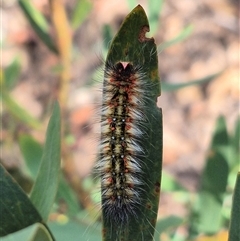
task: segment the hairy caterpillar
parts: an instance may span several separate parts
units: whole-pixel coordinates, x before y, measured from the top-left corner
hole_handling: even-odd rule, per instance
[[[140,129],[142,123],[145,119],[142,109],[145,103],[146,96],[142,90],[142,85],[144,85],[144,75],[139,66],[135,66],[128,62],[117,62],[116,64],[106,63],[105,80],[105,84],[103,88],[103,95],[102,116],[101,131],[102,135],[100,147],[100,159],[98,163],[98,167],[101,176],[102,194],[102,207],[103,211],[108,217],[113,219],[118,224],[127,223],[129,215],[136,215],[136,207],[140,198],[141,186],[141,182],[139,178],[141,174],[141,168],[142,164],[139,157],[143,154],[143,147],[138,143],[143,133]]]

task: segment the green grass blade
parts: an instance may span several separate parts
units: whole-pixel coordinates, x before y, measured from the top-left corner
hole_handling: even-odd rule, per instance
[[[173,39],[161,44],[161,45],[158,46],[158,52],[162,52],[165,49],[186,39],[186,38],[190,36],[193,30],[193,25],[189,25],[185,27],[180,33],[180,34]]]
[[[49,49],[56,54],[58,53],[58,51],[48,32],[49,28],[48,24],[46,20],[42,14],[32,5],[31,1],[27,0],[18,0],[19,4],[25,15],[27,19],[38,36]]]
[[[72,17],[71,23],[73,28],[75,29],[79,27],[89,14],[92,8],[92,5],[90,1],[88,0],[78,0],[73,12]]]
[[[120,29],[113,40],[109,50],[106,62],[116,63],[120,61],[125,62],[130,62],[134,65],[141,65],[144,72],[147,83],[144,91],[148,92],[150,97],[143,111],[148,120],[146,124],[144,122],[144,133],[148,133],[141,137],[142,144],[148,155],[141,157],[141,162],[145,164],[142,165],[141,178],[143,192],[147,194],[142,197],[139,206],[141,206],[138,211],[137,216],[138,216],[137,220],[134,216],[129,216],[128,227],[119,227],[110,222],[106,214],[103,211],[103,240],[106,241],[118,240],[125,241],[141,241],[143,240],[148,241],[152,240],[156,222],[159,198],[160,190],[162,155],[162,112],[156,105],[157,98],[160,94],[160,90],[158,70],[158,63],[156,47],[153,39],[146,39],[142,33],[149,25],[147,17],[142,7],[139,4],[125,19]]]
[[[31,225],[34,223],[43,221],[38,212],[31,202],[27,196],[19,186],[7,172],[1,164],[0,165],[0,223],[0,237],[15,232]]]
[[[183,88],[196,85],[200,85],[208,82],[213,80],[222,73],[220,72],[213,74],[200,79],[194,80],[192,80],[186,83],[173,84],[165,83],[167,82],[162,82],[162,89],[164,92],[175,91],[180,89]]]
[[[229,235],[228,241],[239,241],[240,239],[240,171],[237,176],[235,188],[233,197],[233,201],[232,208],[230,224]]]
[[[37,177],[34,185],[30,195],[30,198],[37,209],[42,216],[44,221],[46,221],[50,212],[53,203],[55,199],[56,194],[58,185],[59,174],[60,164],[60,148],[61,150],[60,142],[61,136],[60,125],[61,127],[60,120],[60,108],[57,102],[54,106],[53,112],[48,125],[45,144],[42,158]]]

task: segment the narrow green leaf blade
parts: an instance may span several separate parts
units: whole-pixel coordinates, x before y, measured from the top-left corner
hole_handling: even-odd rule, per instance
[[[222,73],[220,72],[213,74],[205,77],[203,78],[198,79],[189,81],[190,82],[183,83],[169,84],[171,83],[162,82],[162,90],[166,92],[179,90],[179,89],[187,87],[196,85],[200,85],[208,82],[213,80]]]
[[[38,227],[37,225],[34,233],[31,238],[30,237],[28,241],[55,241],[55,240],[50,232],[50,231],[47,226],[45,226],[42,224],[38,224]]]
[[[55,199],[56,194],[58,185],[59,174],[60,164],[60,154],[61,146],[60,144],[61,134],[60,125],[61,127],[60,118],[60,108],[57,101],[54,106],[53,112],[48,125],[45,144],[44,148],[43,155],[36,180],[30,195],[30,198],[42,216],[44,221],[46,221],[50,212],[53,203]]]
[[[67,208],[67,212],[68,216],[72,217],[76,215],[80,210],[79,202],[77,198],[76,194],[66,180],[63,175],[60,175],[60,178],[59,185],[56,197],[56,200],[63,200],[66,204]]]
[[[74,9],[72,16],[72,25],[74,29],[75,29],[80,26],[85,19],[89,14],[92,8],[92,5],[89,0],[80,0],[82,1],[77,1],[76,7]]]
[[[169,47],[182,41],[188,37],[189,36],[190,36],[193,30],[193,25],[189,25],[185,27],[180,33],[180,34],[173,39],[161,44],[161,45],[158,46],[158,52],[160,52]]]
[[[222,225],[222,216],[221,212],[222,208],[222,202],[221,198],[220,200],[216,199],[216,196],[213,195],[209,192],[205,191],[201,191],[199,194],[199,198],[198,202],[199,208],[197,213],[198,213],[197,217],[198,217],[195,228],[195,233],[198,234],[203,233],[208,235],[212,235],[218,232],[220,229]]]
[[[119,226],[110,221],[107,214],[103,211],[103,241],[109,241],[116,240],[129,241],[152,240],[156,222],[159,199],[161,176],[162,154],[162,112],[156,105],[157,98],[160,94],[160,88],[158,70],[158,63],[156,47],[153,38],[146,38],[145,34],[149,29],[149,25],[147,17],[142,7],[139,4],[125,19],[114,39],[110,47],[106,61],[107,63],[128,62],[136,66],[141,66],[141,71],[144,71],[144,79],[147,83],[143,91],[148,93],[149,98],[143,110],[144,114],[147,118],[147,123],[143,123],[145,135],[141,136],[141,144],[148,154],[141,157],[141,163],[145,163],[141,167],[141,179],[143,194],[140,200],[135,200],[140,203],[137,211],[137,218],[129,215],[127,227]]]
[[[24,157],[25,162],[32,178],[34,180],[36,179],[39,167],[41,163],[42,153],[43,155],[43,149],[41,144],[35,140],[32,136],[24,134],[22,135],[21,135],[19,139],[19,143],[20,149]],[[68,213],[71,217],[72,216],[76,215],[79,211],[80,210],[78,201],[76,195],[72,189],[67,182],[63,175],[61,174],[60,176],[58,188],[56,198],[56,200],[64,200],[67,206]]]
[[[19,141],[19,145],[21,152],[22,153],[28,169],[29,169],[30,173],[31,176],[34,181],[37,176],[37,175],[41,160],[43,151],[43,149],[42,147],[32,136],[24,134],[22,135],[20,135]]]
[[[239,241],[240,239],[240,171],[237,176],[235,188],[233,196],[233,200],[231,216],[230,224],[229,235],[228,241]]]
[[[30,226],[12,234],[0,239],[2,241],[54,241],[49,233],[49,232],[43,224],[37,223]]]
[[[240,150],[240,116],[238,116],[237,120],[236,120],[234,132],[232,140],[234,148],[237,151],[235,152],[239,152]]]
[[[161,190],[167,192],[182,191],[186,192],[187,190],[182,186],[181,186],[179,182],[176,181],[174,177],[170,174],[163,170],[162,173],[162,177]]]
[[[38,212],[31,202],[27,196],[19,186],[7,172],[1,164],[0,165],[0,206],[0,237],[17,231],[31,225],[31,224],[42,221],[42,219]]]
[[[231,163],[231,168],[238,168],[239,166],[240,147],[240,117],[238,117],[235,124],[234,132],[231,138],[231,152],[232,150],[230,157],[231,155],[231,160],[230,165]]]
[[[226,190],[227,180],[229,169],[227,161],[225,157],[220,153],[216,151],[215,152],[213,151],[208,157],[206,166],[205,166],[202,178],[202,183],[201,190],[206,191],[210,193],[215,196],[216,196],[217,201],[219,197],[221,199],[218,201],[222,200],[222,195],[225,191]]]
[[[182,218],[175,216],[170,216],[168,217],[157,221],[155,234],[154,236],[154,240],[160,240],[160,235],[164,232],[169,232],[169,228],[170,229],[176,228],[182,224],[184,220]]]
[[[7,90],[9,90],[13,88],[16,83],[17,80],[19,75],[20,75],[20,69],[21,71],[20,63],[18,58],[15,58],[11,64],[5,69],[3,74],[4,78],[4,88]]]
[[[13,240],[22,241],[28,241],[29,237],[31,237],[32,236],[34,232],[36,227],[39,224],[34,224],[30,226],[22,229],[18,231],[8,235],[0,239],[2,241],[15,241]]]
[[[229,170],[229,166],[227,156],[223,154],[223,148],[229,145],[229,140],[226,126],[226,122],[224,117],[220,116],[217,121],[214,133],[212,138],[212,142],[203,172],[201,180],[201,187],[200,187],[197,205],[195,206],[195,210],[194,217],[191,223],[191,232],[197,234],[201,233],[210,234],[208,235],[214,234],[220,230],[222,223],[222,216],[221,212],[223,203],[224,193],[225,193],[228,179]]]
[[[150,0],[148,6],[149,12],[148,10],[149,16],[149,21],[151,28],[151,34],[154,35],[155,35],[158,29],[159,23],[159,17],[161,13],[162,10],[163,0]]]
[[[48,28],[48,24],[43,15],[32,5],[31,1],[27,0],[18,0],[20,6],[29,22],[34,30],[38,36],[49,49],[56,54],[58,53],[58,51],[48,32],[49,26]]]
[[[227,146],[229,143],[229,137],[228,135],[226,121],[224,116],[219,116],[217,120],[215,130],[212,139],[211,148],[215,150],[221,148],[223,146]]]
[[[98,227],[97,228],[97,224],[95,225],[90,226],[80,222],[69,221],[65,223],[50,222],[48,225],[53,234],[57,241],[67,241],[65,240],[74,241],[101,241],[101,233]]]
[[[127,0],[129,9],[133,9],[138,3],[136,0]]]

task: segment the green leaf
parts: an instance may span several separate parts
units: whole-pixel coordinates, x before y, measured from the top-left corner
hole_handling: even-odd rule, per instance
[[[30,226],[12,234],[5,237],[0,240],[2,241],[53,241],[52,237],[51,236],[45,226],[39,223],[38,223]]]
[[[37,176],[38,170],[41,163],[41,159],[43,152],[43,150],[42,145],[29,135],[20,135],[19,142],[20,149],[23,155],[28,169],[29,169],[32,179],[35,180]],[[67,205],[68,214],[72,216],[76,215],[79,211],[79,204],[76,195],[63,176],[64,175],[60,175],[60,179],[56,197],[57,200],[64,200],[64,201]]]
[[[170,191],[186,191],[186,189],[182,186],[175,180],[173,176],[172,176],[168,173],[166,171],[162,171],[162,176],[161,191],[169,192]]]
[[[18,2],[25,15],[27,19],[38,36],[49,49],[56,54],[58,54],[58,51],[48,32],[49,31],[49,27],[47,22],[43,15],[37,10],[29,0],[18,0]]]
[[[195,209],[190,227],[191,232],[197,234],[202,233],[209,234],[213,234],[219,231],[222,225],[222,216],[221,212],[228,179],[229,170],[229,166],[227,158],[224,154],[223,156],[222,148],[227,146],[229,142],[226,124],[224,117],[220,116],[217,121],[214,134],[213,134],[211,146],[209,152],[203,172],[201,180],[201,186],[199,192],[198,201]]]
[[[215,130],[212,139],[211,148],[214,149],[214,150],[220,148],[218,147],[227,146],[229,143],[229,139],[227,129],[225,117],[221,116],[217,119]]]
[[[129,62],[136,66],[141,66],[141,69],[144,73],[144,79],[147,83],[143,91],[147,92],[149,95],[146,105],[143,110],[144,114],[147,118],[147,123],[143,123],[144,127],[143,132],[148,134],[141,136],[141,146],[143,146],[147,154],[146,156],[141,156],[141,163],[144,163],[141,168],[141,173],[140,182],[143,183],[142,187],[143,193],[148,195],[142,195],[140,199],[137,212],[138,216],[137,219],[129,214],[127,227],[122,227],[110,221],[103,208],[103,241],[121,240],[123,241],[152,240],[156,221],[159,200],[161,175],[162,155],[162,115],[161,111],[156,105],[157,98],[160,94],[160,90],[158,70],[158,63],[156,47],[153,38],[146,38],[145,33],[149,30],[149,25],[147,17],[142,7],[139,4],[125,19],[118,32],[112,42],[107,56],[106,63]]]
[[[44,221],[46,221],[51,210],[52,205],[55,199],[56,194],[58,185],[59,172],[60,166],[60,159],[61,147],[60,143],[61,135],[60,126],[61,128],[60,117],[60,108],[57,101],[54,106],[53,112],[48,125],[45,144],[42,158],[37,177],[34,185],[30,195],[30,198],[37,209],[42,216]]]
[[[227,161],[221,154],[216,151],[215,152],[213,151],[209,156],[207,160],[207,162],[203,172],[201,189],[204,191],[210,192],[212,195],[216,196],[216,201],[222,201],[222,194],[225,192],[226,188],[229,169]]]
[[[48,226],[41,225],[43,224],[38,224],[38,225],[34,233],[30,239],[27,241],[55,241],[54,237],[52,235],[47,227]]]
[[[239,165],[240,147],[240,117],[238,117],[236,121],[233,135],[231,135],[230,142],[230,148],[231,148],[229,156],[229,164],[231,169],[235,171],[236,170],[238,170]]]
[[[222,216],[221,212],[222,208],[222,202],[221,198],[217,199],[215,195],[213,195],[209,192],[205,191],[201,191],[199,195],[199,217],[197,227],[198,233],[204,233],[210,235],[217,233],[221,228],[222,226]]]
[[[239,241],[240,239],[240,171],[237,176],[235,188],[233,196],[233,200],[231,216],[230,224],[229,235],[228,241]]]
[[[161,44],[161,45],[158,46],[158,52],[162,52],[165,49],[169,47],[182,41],[191,35],[191,34],[193,30],[193,25],[189,25],[185,27],[180,33],[180,34],[173,39]]]
[[[92,5],[90,1],[88,0],[78,0],[76,5],[73,11],[72,17],[72,21],[71,22],[74,29],[77,29],[75,28],[79,27],[89,14],[92,8]]]
[[[14,240],[21,241],[28,241],[30,236],[32,236],[36,228],[37,225],[38,227],[38,224],[34,224],[26,228],[22,229],[21,230],[8,235],[0,239],[2,241],[16,241]]]
[[[171,84],[164,82],[162,82],[162,90],[166,92],[171,91],[175,91],[180,89],[183,88],[191,86],[203,84],[213,80],[221,74],[221,72],[219,72],[217,73],[212,75],[206,76],[206,77],[195,80],[190,80],[190,81],[185,83]]]
[[[77,198],[76,194],[66,180],[63,175],[60,175],[60,178],[59,185],[57,193],[56,200],[62,200],[66,203],[67,207],[67,214],[70,216],[76,216],[76,214],[80,211],[79,202]]]
[[[154,240],[160,240],[160,235],[164,232],[170,233],[168,232],[172,229],[175,229],[182,224],[184,220],[182,218],[175,216],[170,216],[168,217],[157,221],[155,234],[154,236]]]
[[[232,143],[236,152],[239,152],[240,150],[240,116],[239,116],[236,121],[235,126],[234,132],[233,134]]]
[[[161,13],[162,10],[163,0],[151,0],[148,5],[149,13],[149,21],[151,28],[151,34],[154,35],[155,35],[158,29],[159,23],[159,17]]]
[[[29,169],[32,179],[35,180],[37,176],[38,171],[40,164],[43,151],[42,145],[41,145],[32,137],[30,135],[22,134],[19,139],[19,145],[21,152],[22,153],[28,169]]]
[[[97,228],[97,223],[90,226],[85,224],[81,222],[68,221],[67,223],[63,223],[51,222],[48,225],[55,237],[57,241],[67,241],[65,240],[74,241],[101,241],[101,233],[99,229],[99,223]]]
[[[128,2],[129,9],[132,9],[139,3],[135,0],[130,0],[126,1]]]
[[[7,172],[1,164],[0,165],[0,206],[0,236],[4,236],[17,231],[31,225],[31,224],[42,221],[42,219],[38,212],[33,205],[27,196],[19,186]]]
[[[24,123],[33,128],[39,129],[41,127],[41,123],[36,119],[33,117],[24,109],[16,103],[5,89],[2,89],[1,93],[0,93],[4,105],[13,116]]]
[[[35,180],[37,176],[38,171],[41,161],[43,150],[42,146],[35,140],[30,136],[26,135],[21,135],[20,138],[19,142],[21,151],[23,155],[31,176],[33,180]],[[75,216],[80,210],[78,200],[76,196],[76,195],[63,176],[64,175],[60,175],[60,177],[56,198],[56,200],[62,200],[66,203],[67,207],[67,211],[68,215],[73,216]]]
[[[20,68],[20,63],[18,58],[15,58],[13,62],[4,70],[4,75],[3,73],[4,79],[4,87],[6,90],[10,90],[11,89],[15,86],[16,82],[17,81],[20,74],[21,66]]]

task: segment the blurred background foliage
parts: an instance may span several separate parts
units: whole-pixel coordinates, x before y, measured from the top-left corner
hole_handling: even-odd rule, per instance
[[[90,174],[96,156],[99,125],[95,111],[101,100],[101,90],[103,63],[110,42],[127,13],[139,3],[143,6],[149,18],[151,31],[148,36],[154,36],[159,52],[159,65],[162,88],[162,94],[157,103],[163,108],[164,118],[164,165],[159,212],[159,221],[156,228],[155,239],[178,241],[183,240],[227,240],[233,189],[239,167],[239,133],[240,129],[239,110],[239,47],[237,17],[238,2],[233,0],[201,0],[194,3],[190,0],[122,1],[92,0],[66,1],[54,0],[45,1],[14,0],[1,2],[1,3],[2,21],[1,100],[3,107],[1,111],[1,162],[17,181],[26,193],[29,193],[36,178],[43,150],[45,131],[54,100],[59,99],[62,116],[62,170],[56,197],[49,219],[49,226],[57,240],[77,240],[83,235],[82,240],[100,240],[99,209],[100,196],[98,184]],[[45,228],[34,225],[28,228],[27,235],[34,240]],[[11,235],[24,237],[26,230]]]

